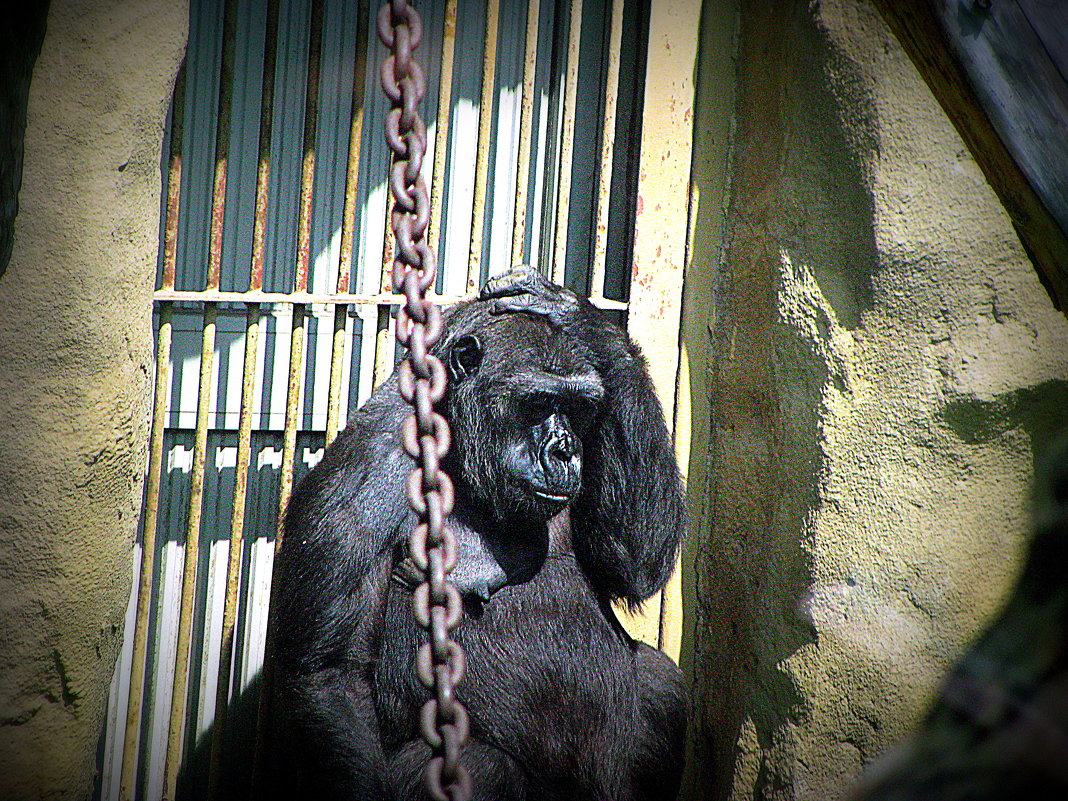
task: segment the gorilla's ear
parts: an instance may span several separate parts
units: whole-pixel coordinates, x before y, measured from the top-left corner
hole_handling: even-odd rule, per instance
[[[447,360],[451,381],[458,384],[465,378],[478,371],[483,355],[483,349],[480,340],[474,335],[468,334],[461,337],[454,343],[450,347]]]

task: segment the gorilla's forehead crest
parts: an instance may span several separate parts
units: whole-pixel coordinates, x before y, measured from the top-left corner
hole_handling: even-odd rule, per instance
[[[486,363],[494,366],[496,375],[524,372],[527,367],[561,376],[596,376],[591,355],[581,342],[566,334],[543,318],[524,313],[494,314],[490,312],[491,304],[481,301],[473,301],[455,306],[446,317],[445,345],[469,332],[475,332],[481,342]]]
[[[539,370],[562,375],[591,372],[593,365],[588,353],[579,343],[554,329],[546,323],[538,323],[530,328],[507,326],[497,326],[483,333],[483,347],[487,361],[499,364],[503,370],[511,366],[519,367],[524,365],[537,366]],[[504,322],[520,322],[515,319]]]

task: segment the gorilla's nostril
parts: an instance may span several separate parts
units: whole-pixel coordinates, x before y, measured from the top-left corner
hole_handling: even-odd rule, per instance
[[[580,452],[576,441],[571,436],[561,435],[555,437],[548,442],[545,451],[546,459],[562,463],[566,465],[574,460]]]

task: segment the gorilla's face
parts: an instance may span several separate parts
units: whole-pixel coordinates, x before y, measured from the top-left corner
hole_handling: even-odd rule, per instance
[[[584,355],[542,321],[512,315],[476,335],[463,335],[449,344],[446,359],[451,374],[452,422],[458,454],[462,460],[461,474],[470,491],[500,513],[502,519],[546,522],[577,498],[582,488],[583,439],[596,419],[604,392],[601,380]]]
[[[582,486],[582,437],[595,414],[600,384],[595,374],[576,376],[554,376],[543,373],[527,373],[524,377],[525,389],[517,388],[511,403],[514,418],[520,424],[511,427],[506,419],[499,422],[513,433],[502,444],[501,465],[511,484],[519,489],[534,515],[547,519],[557,513],[578,496]]]

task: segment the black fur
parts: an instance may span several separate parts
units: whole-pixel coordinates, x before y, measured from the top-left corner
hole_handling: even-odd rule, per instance
[[[481,299],[462,303],[449,312],[436,352],[451,370],[450,390],[441,410],[453,428],[453,447],[445,465],[457,484],[456,510],[448,523],[460,541],[461,559],[453,578],[464,594],[466,617],[453,636],[468,653],[467,675],[457,694],[471,714],[471,739],[462,759],[473,776],[476,800],[673,799],[682,769],[686,702],[680,671],[666,656],[627,637],[610,608],[613,599],[636,605],[665,585],[673,565],[684,521],[683,497],[671,443],[638,347],[589,303],[532,276],[520,274],[490,284]],[[275,574],[278,594],[268,790],[281,798],[422,799],[421,772],[429,754],[416,729],[416,714],[428,695],[413,673],[413,656],[425,636],[412,620],[410,587],[391,578],[414,520],[403,491],[412,464],[398,441],[398,428],[408,412],[392,379],[371,397],[292,494]]]

